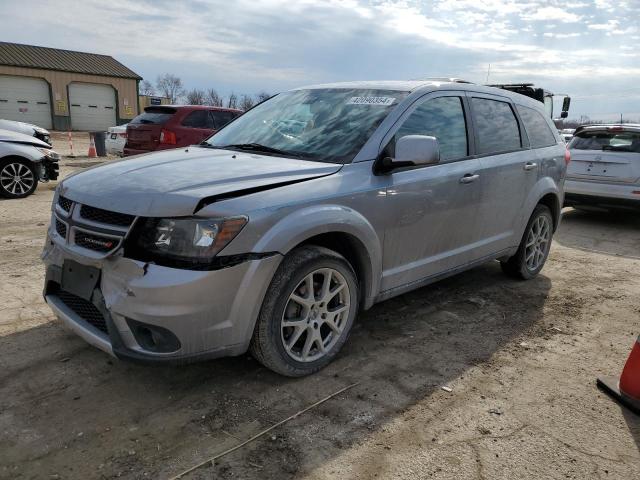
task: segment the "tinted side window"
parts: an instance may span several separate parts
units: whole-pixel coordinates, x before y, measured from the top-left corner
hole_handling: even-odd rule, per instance
[[[225,111],[212,111],[210,112],[213,117],[216,130],[221,128],[235,118],[236,118],[237,114],[233,112]]]
[[[407,135],[425,135],[437,138],[440,148],[440,156],[442,161],[452,160],[464,157],[468,155],[466,122],[460,97],[439,97],[424,102],[415,109],[396,133],[394,139],[395,140]]]
[[[474,115],[474,121],[478,136],[478,154],[496,153],[515,150],[521,148],[521,141],[518,123],[509,103],[481,98],[471,98]]]
[[[544,117],[540,113],[533,109],[523,106],[517,105],[517,109],[523,122],[532,147],[542,147],[556,144],[556,139]]]
[[[183,126],[195,128],[213,128],[211,119],[207,110],[196,110],[187,115],[182,122]]]

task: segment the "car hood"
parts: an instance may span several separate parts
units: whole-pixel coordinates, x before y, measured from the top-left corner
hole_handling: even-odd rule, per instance
[[[50,145],[32,136],[17,132],[3,129],[0,129],[0,142],[7,142],[14,143],[27,144],[39,147],[50,149],[51,147]]]
[[[65,179],[60,186],[60,193],[71,200],[96,207],[118,212],[151,217],[192,215],[200,206],[222,199],[328,175],[338,172],[342,165],[224,150],[218,150],[195,146],[184,149],[177,149],[131,157],[81,172]]]
[[[18,121],[14,121],[10,120],[0,119],[0,129],[4,129],[26,134],[32,136],[34,131],[44,134],[49,134],[49,132],[45,129],[36,125]]]

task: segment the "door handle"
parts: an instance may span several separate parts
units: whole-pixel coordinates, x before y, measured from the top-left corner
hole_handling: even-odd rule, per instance
[[[529,171],[534,169],[537,167],[537,163],[529,162],[527,162],[523,167],[525,171]]]
[[[479,178],[479,174],[466,174],[461,178],[460,179],[460,183],[467,184],[468,184],[473,182]]]

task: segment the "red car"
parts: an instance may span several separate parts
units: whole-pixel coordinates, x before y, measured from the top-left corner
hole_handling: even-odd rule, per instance
[[[159,150],[177,148],[200,143],[243,112],[239,110],[207,106],[191,105],[163,105],[146,107],[144,112],[133,119],[127,126],[127,139],[124,149],[124,157]]]

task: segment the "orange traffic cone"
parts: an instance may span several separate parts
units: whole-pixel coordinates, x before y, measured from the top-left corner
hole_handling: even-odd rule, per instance
[[[93,134],[90,134],[90,143],[88,152],[88,156],[89,158],[93,158],[97,157],[97,154]]]
[[[614,377],[597,378],[597,386],[625,406],[636,413],[640,415],[640,337],[639,335],[626,362],[619,380]]]

